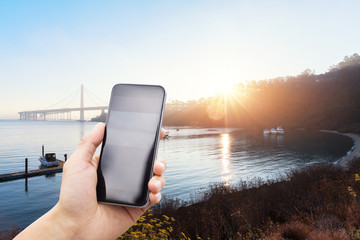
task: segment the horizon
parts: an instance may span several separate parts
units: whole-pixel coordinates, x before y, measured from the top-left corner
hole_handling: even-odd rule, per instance
[[[350,66],[354,66],[359,64],[360,56],[356,53],[352,54],[354,55],[345,56],[343,61],[332,65],[325,73],[317,74],[309,69],[307,69],[301,73],[293,76],[280,76],[275,78],[259,80],[247,81],[235,83],[231,85],[226,85],[216,91],[214,95],[209,96],[205,97],[200,97],[196,99],[178,100],[180,99],[167,99],[165,104],[171,104],[172,102],[191,103],[200,101],[202,99],[213,101],[213,98],[221,98],[228,97],[232,98],[235,90],[235,86],[239,84],[245,84],[245,89],[247,84],[247,83],[254,82],[268,81],[276,80],[280,78],[287,80],[288,77],[299,77],[304,73],[312,75],[319,75],[329,73],[333,69],[339,69]],[[58,107],[49,107],[44,109],[69,108],[69,103],[75,103],[74,97],[80,95],[80,92],[76,93],[76,90],[74,95],[74,92],[73,92],[60,101],[52,105]],[[98,98],[93,92],[90,92],[93,96],[92,98],[90,94],[86,94],[86,91],[90,91],[84,86],[84,93],[85,99],[90,100],[97,105],[108,106],[108,103],[104,104],[98,104],[99,102],[106,103],[103,99]],[[92,118],[99,115],[99,110],[86,110],[85,113],[85,120],[88,121]],[[67,119],[47,120],[50,121],[77,121],[77,119],[81,115],[75,111],[76,112],[71,113],[76,116],[74,119],[66,120]],[[18,115],[18,118],[12,116],[10,117],[2,117],[0,114],[0,120],[20,120]],[[58,105],[64,102],[68,97],[72,98],[70,102],[67,103],[67,107],[60,107],[64,105]],[[24,111],[40,110],[39,108],[37,109],[30,109]],[[71,107],[78,107],[80,106],[72,104]],[[85,108],[90,105],[85,104]],[[95,101],[93,97],[98,99]],[[340,64],[344,64],[341,67]]]
[[[357,44],[360,39],[360,34],[352,28],[360,21],[357,13],[360,5],[357,1],[335,2],[311,2],[291,3],[284,1],[269,3],[265,1],[249,2],[195,2],[188,1],[147,3],[143,1],[135,3],[115,2],[97,3],[81,1],[73,1],[17,4],[17,2],[0,2],[0,27],[3,33],[0,37],[0,76],[2,83],[0,94],[0,119],[18,119],[18,111],[40,109],[57,102],[83,84],[100,98],[108,101],[112,86],[120,82],[154,84],[164,85],[168,92],[168,100],[186,101],[214,96],[222,85],[233,85],[247,81],[272,79],[281,76],[295,76],[307,69],[312,69],[317,74],[325,73],[333,65],[342,61],[344,57],[357,52]]]

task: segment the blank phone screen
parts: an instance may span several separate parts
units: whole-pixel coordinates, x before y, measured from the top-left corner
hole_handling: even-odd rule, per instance
[[[162,87],[156,86],[134,85],[116,85],[113,89],[109,109],[105,135],[102,148],[98,171],[98,184],[97,189],[98,201],[140,206],[146,203],[147,199],[148,189],[147,185],[150,178],[153,163],[155,156],[158,136],[161,126],[160,126],[165,93]]]

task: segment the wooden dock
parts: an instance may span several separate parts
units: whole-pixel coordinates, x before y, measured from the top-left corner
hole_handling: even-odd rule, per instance
[[[26,165],[26,170],[22,172],[11,173],[7,174],[1,174],[0,177],[0,182],[10,181],[13,180],[19,179],[32,177],[36,176],[49,174],[61,172],[63,171],[63,166],[65,162],[61,160],[57,160],[59,161],[59,166],[55,167],[46,168],[34,170],[27,171],[27,167]]]

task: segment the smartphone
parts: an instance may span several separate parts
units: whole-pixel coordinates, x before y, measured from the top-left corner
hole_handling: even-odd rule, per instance
[[[148,182],[153,175],[153,165],[156,157],[158,145],[160,140],[162,121],[166,95],[165,89],[160,86],[150,85],[118,84],[113,87],[107,117],[104,137],[101,150],[98,168],[97,199],[100,202],[136,207],[142,207],[148,204],[149,198]]]

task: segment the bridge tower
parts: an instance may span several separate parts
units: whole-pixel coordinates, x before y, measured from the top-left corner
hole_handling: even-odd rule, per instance
[[[84,122],[84,88],[82,84],[81,86],[81,92],[80,107],[80,121],[83,122]]]

